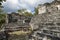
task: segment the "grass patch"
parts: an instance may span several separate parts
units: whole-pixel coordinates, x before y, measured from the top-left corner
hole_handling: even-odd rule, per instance
[[[14,32],[10,32],[7,34],[11,34],[14,35],[12,34],[19,35],[23,35],[30,34],[32,32],[30,31],[16,31]]]
[[[14,35],[12,34],[18,35],[22,35],[31,34],[32,30],[31,26],[29,29],[30,30],[24,31],[23,30],[19,31],[10,32],[7,34],[11,34]]]

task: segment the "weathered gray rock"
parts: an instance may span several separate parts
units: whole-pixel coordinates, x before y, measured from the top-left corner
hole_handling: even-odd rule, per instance
[[[38,14],[39,15],[34,16],[31,20],[30,25],[34,31],[32,35],[36,35],[37,36],[31,36],[34,37],[38,40],[40,39],[35,37],[40,37],[42,34],[42,38],[45,38],[43,37],[48,35],[48,37],[54,37],[52,38],[48,38],[54,40],[60,40],[60,1],[58,0],[56,0],[54,1],[51,3],[49,4],[51,5],[46,6],[48,5],[41,6],[40,5],[40,9],[38,10],[40,10]],[[44,14],[44,12],[45,8],[47,10]],[[46,8],[43,7],[45,6]],[[42,11],[43,13],[41,13]],[[37,32],[38,31],[40,32]],[[38,33],[39,34],[37,34],[37,33]],[[34,39],[34,38],[33,37],[33,39]],[[56,39],[56,38],[57,38],[58,39]]]
[[[45,14],[41,14],[37,15],[31,19],[30,25],[34,27],[33,29],[40,25],[41,26],[39,27],[44,26],[43,23],[44,24],[46,25],[45,26],[49,24],[46,23],[49,23],[52,27],[53,23],[54,25],[56,21],[56,23],[59,22],[60,22],[59,19],[60,21],[59,16],[60,18],[60,13],[43,13]],[[35,26],[36,25],[38,26]]]
[[[56,35],[59,34],[60,35],[60,13],[55,13],[55,12],[54,13],[44,13],[44,14],[40,14],[35,16],[35,17],[32,18],[30,24],[32,26],[33,30],[39,29],[38,30],[42,30],[43,31],[43,30],[48,30],[48,33],[51,33],[49,31],[52,31],[52,34],[54,32],[54,33],[57,33]],[[58,33],[59,32],[59,33]],[[54,34],[55,35],[55,34]]]

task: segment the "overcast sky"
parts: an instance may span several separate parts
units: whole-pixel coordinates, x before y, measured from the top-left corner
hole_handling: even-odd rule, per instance
[[[7,12],[14,12],[18,10],[18,9],[25,8],[30,12],[34,12],[34,7],[35,7],[39,4],[47,2],[52,2],[54,0],[8,0],[5,2],[3,2],[4,10]]]

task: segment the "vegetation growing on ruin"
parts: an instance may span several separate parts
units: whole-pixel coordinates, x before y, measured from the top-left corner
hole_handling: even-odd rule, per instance
[[[32,16],[34,15],[30,12],[29,12],[25,9],[22,9],[18,10],[18,13],[21,15],[28,16]]]
[[[4,22],[5,24],[5,14],[0,14],[0,27]]]
[[[0,0],[0,28],[2,24],[5,23],[5,19],[6,15],[4,11],[1,9],[3,8],[2,3],[3,1],[7,1],[5,0]]]
[[[38,13],[38,8],[35,8],[35,12],[34,15],[37,15]]]

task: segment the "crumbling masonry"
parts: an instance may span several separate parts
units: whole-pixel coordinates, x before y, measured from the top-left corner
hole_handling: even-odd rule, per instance
[[[39,9],[38,13],[39,11],[38,15],[34,16],[31,20],[30,24],[34,31],[33,32],[31,35],[31,36],[30,40],[60,40],[60,1],[58,0],[54,0],[53,2],[49,3],[42,4],[39,6],[37,7],[39,7],[38,11]]]

